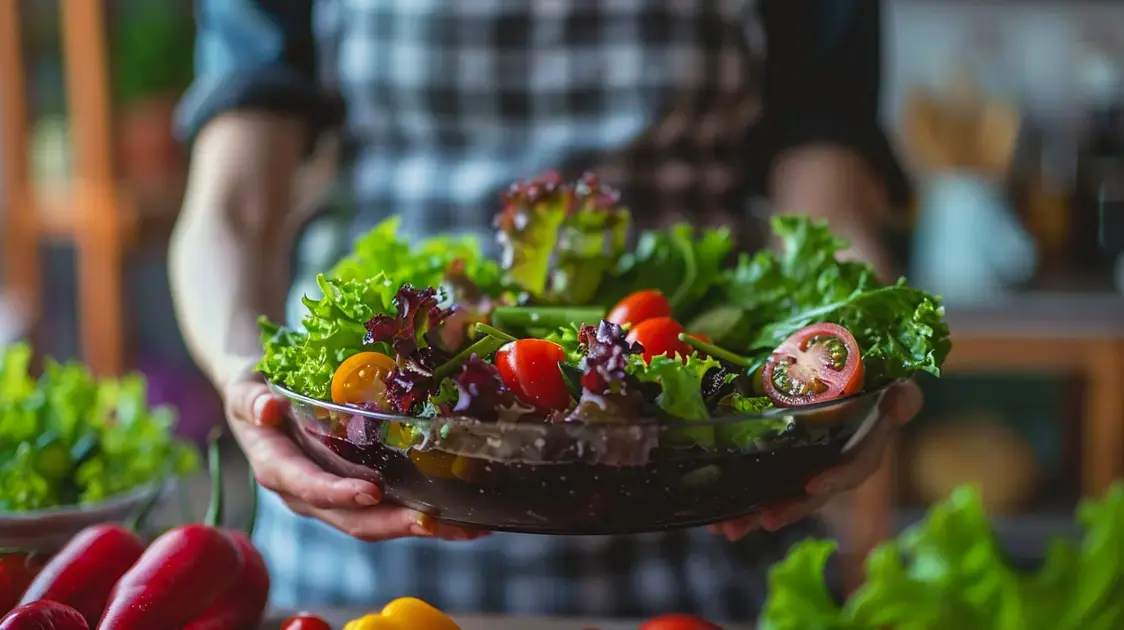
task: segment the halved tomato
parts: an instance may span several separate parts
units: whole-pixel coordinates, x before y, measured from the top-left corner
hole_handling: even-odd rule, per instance
[[[668,300],[660,291],[648,289],[635,292],[622,299],[612,310],[605,319],[611,322],[623,326],[627,325],[634,326],[646,320],[663,317],[671,317],[672,310]]]
[[[823,402],[857,393],[863,387],[863,365],[858,345],[853,335],[845,327],[832,323],[818,323],[807,326],[788,337],[772,354],[762,369],[762,384],[765,394],[778,406],[798,406]]]
[[[627,339],[630,343],[639,343],[644,347],[643,357],[646,362],[650,362],[653,357],[666,354],[670,356],[678,355],[685,362],[694,350],[687,344],[679,339],[679,335],[685,332],[683,326],[670,317],[659,317],[646,320],[636,325],[628,332]]]
[[[332,401],[338,404],[354,404],[371,403],[383,409],[388,408],[386,397],[386,378],[395,367],[395,362],[390,356],[376,352],[361,352],[346,359],[334,373],[331,385]]]
[[[566,361],[566,353],[562,346],[548,340],[527,338],[505,344],[497,353],[495,362],[504,383],[521,400],[541,411],[564,411],[571,405],[572,397],[558,363]]]

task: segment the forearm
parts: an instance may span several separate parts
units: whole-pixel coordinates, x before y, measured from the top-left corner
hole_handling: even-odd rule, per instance
[[[170,280],[177,317],[190,353],[212,380],[219,384],[254,361],[261,350],[256,320],[260,314],[280,317],[285,282],[282,258],[288,247],[283,243],[285,216],[290,210],[290,183],[299,162],[304,141],[304,125],[298,121],[267,114],[233,113],[214,118],[198,136],[193,150],[191,171],[183,211],[176,225],[170,249]]]
[[[813,145],[792,149],[781,155],[772,168],[770,187],[775,205],[780,212],[796,212],[839,223],[839,229],[846,231],[848,222],[880,220],[888,205],[885,187],[862,157],[847,148],[819,145]]]
[[[846,255],[870,261],[885,277],[892,277],[893,270],[880,238],[880,229],[889,205],[885,185],[863,157],[848,148],[825,145],[809,145],[787,150],[776,161],[771,172],[770,188],[776,212],[800,214],[828,221],[833,232],[850,241],[853,247]]]

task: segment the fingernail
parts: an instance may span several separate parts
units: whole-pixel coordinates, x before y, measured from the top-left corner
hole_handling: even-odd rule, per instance
[[[415,521],[411,526],[411,532],[416,535],[421,536],[431,536],[435,535],[437,527],[436,521],[431,517],[423,513],[416,513]]]
[[[266,424],[266,417],[269,400],[269,396],[263,394],[258,396],[254,401],[252,409],[252,419],[255,423],[262,424]]]
[[[356,495],[355,500],[356,503],[363,506],[373,506],[379,504],[379,499],[376,497],[366,493],[360,493]]]
[[[754,519],[740,524],[732,524],[725,530],[725,534],[728,541],[732,542],[736,542],[746,536],[752,531],[758,527],[758,520]]]
[[[785,524],[785,517],[787,512],[779,514],[771,514],[763,515],[760,521],[761,526],[766,530],[772,532],[782,528]]]
[[[839,484],[839,479],[835,476],[826,476],[810,483],[807,489],[810,494],[817,495],[826,495],[835,493]]]

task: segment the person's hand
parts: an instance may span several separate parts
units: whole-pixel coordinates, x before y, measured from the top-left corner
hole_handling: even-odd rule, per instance
[[[857,488],[879,468],[886,448],[897,429],[916,415],[922,406],[922,393],[918,386],[911,380],[894,385],[886,393],[881,402],[882,417],[872,430],[863,440],[861,447],[845,465],[827,471],[811,479],[805,486],[806,498],[773,505],[759,513],[722,523],[710,526],[712,532],[723,535],[730,541],[737,541],[759,527],[770,531],[774,531],[811,515],[838,494]]]
[[[238,371],[224,386],[222,393],[231,430],[247,457],[258,481],[263,487],[277,493],[294,513],[318,519],[351,536],[364,541],[377,541],[410,536],[436,537],[447,540],[473,540],[489,533],[440,524],[420,512],[381,503],[382,491],[378,485],[364,480],[341,478],[325,471],[305,456],[298,446],[278,427],[288,410],[288,399],[270,390],[260,376],[247,369]]]

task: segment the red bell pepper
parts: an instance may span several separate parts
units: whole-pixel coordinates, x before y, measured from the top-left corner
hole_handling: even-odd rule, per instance
[[[145,549],[145,542],[133,531],[118,524],[100,524],[84,529],[50,560],[24,593],[19,604],[23,605],[42,600],[48,600],[66,604],[79,612],[89,624],[96,624],[105,608],[113,585],[141,556]]]
[[[114,587],[105,613],[97,630],[149,630],[181,628],[200,616],[239,579],[243,569],[244,557],[239,545],[229,536],[216,526],[222,517],[222,481],[216,434],[211,437],[210,460],[212,487],[211,507],[204,524],[191,524],[173,529],[158,537],[133,566],[120,579]]]
[[[48,600],[65,604],[78,611],[92,627],[96,625],[108,602],[112,588],[119,578],[127,572],[145,551],[146,542],[137,532],[144,520],[159,500],[161,492],[157,491],[146,501],[125,525],[110,523],[92,525],[82,530],[51,558],[27,588],[19,603],[24,605],[41,600]]]
[[[251,470],[251,520],[246,532],[231,530],[225,532],[242,551],[243,563],[239,577],[231,587],[195,620],[185,626],[182,630],[240,630],[259,627],[267,605],[270,586],[270,578],[264,559],[254,546],[251,539],[256,511],[257,486]]]
[[[227,531],[226,534],[234,540],[242,552],[244,561],[239,577],[232,586],[205,611],[197,618],[185,626],[182,630],[241,630],[259,627],[267,605],[270,585],[269,576],[264,560],[247,535],[237,531]]]
[[[37,601],[18,607],[10,612],[0,620],[0,630],[89,630],[89,626],[81,613],[64,604],[51,601]]]
[[[0,552],[0,614],[4,614],[10,611],[18,605],[21,597],[43,567],[43,558],[39,554],[16,551]]]

